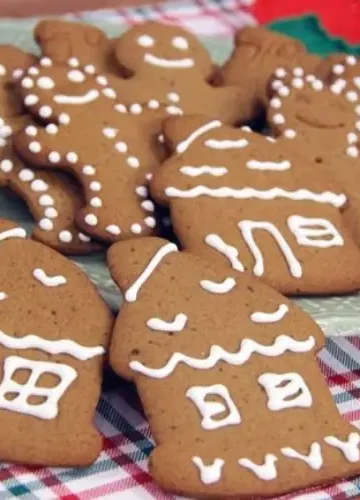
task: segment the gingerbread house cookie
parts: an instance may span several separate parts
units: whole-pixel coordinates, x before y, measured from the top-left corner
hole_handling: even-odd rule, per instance
[[[288,140],[277,141],[257,134],[248,129],[235,129],[224,125],[218,120],[208,121],[202,117],[184,117],[169,119],[165,124],[165,137],[173,154],[156,173],[151,182],[151,193],[160,204],[169,206],[175,233],[182,247],[215,263],[227,263],[233,272],[250,272],[285,294],[304,294],[344,293],[359,289],[360,274],[353,262],[359,262],[360,253],[342,218],[341,210],[346,204],[347,199],[343,190],[322,173],[320,167],[316,170],[311,162],[306,162]]]
[[[84,466],[94,462],[101,450],[101,438],[93,425],[93,417],[100,394],[103,362],[112,327],[112,315],[90,281],[77,265],[41,243],[26,239],[24,230],[6,221],[0,221],[1,292],[0,297],[0,426],[1,430],[0,460],[25,464],[74,466]]]
[[[113,244],[108,253],[110,269],[126,300],[115,325],[109,360],[117,373],[135,382],[157,446],[150,456],[150,472],[163,488],[174,493],[197,498],[240,498],[277,497],[287,492],[322,484],[360,473],[360,435],[357,429],[341,419],[317,364],[315,354],[324,344],[323,334],[307,314],[272,289],[246,275],[230,276],[225,265],[216,268],[188,252],[179,252],[174,244],[155,238],[148,238],[142,241],[129,241]]]

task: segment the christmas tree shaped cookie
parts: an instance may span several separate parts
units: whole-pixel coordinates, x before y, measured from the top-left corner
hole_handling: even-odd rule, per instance
[[[135,382],[157,446],[150,456],[150,469],[155,479],[165,490],[193,497],[236,498],[280,495],[287,492],[360,474],[359,432],[341,419],[316,362],[316,352],[325,344],[322,332],[304,312],[275,291],[246,275],[230,276],[226,266],[215,267],[187,252],[179,252],[174,244],[154,237],[139,241],[128,241],[115,244],[109,249],[108,256],[111,273],[126,299],[115,325],[109,359],[115,372]]]
[[[353,262],[359,262],[360,254],[342,219],[341,209],[346,205],[345,193],[318,170],[295,151],[291,141],[268,139],[247,129],[235,129],[225,126],[218,121],[208,121],[204,118],[183,117],[169,119],[165,124],[165,137],[173,154],[156,173],[151,183],[152,193],[157,201],[169,206],[175,233],[184,248],[215,263],[227,263],[232,273],[248,271],[261,278],[278,290],[287,294],[310,293],[342,293],[359,289],[360,272]]]
[[[101,438],[93,425],[93,417],[100,394],[103,362],[112,327],[112,315],[90,281],[77,265],[48,247],[32,240],[26,240],[24,230],[7,221],[0,221],[0,275],[1,279],[0,302],[0,427],[1,431],[0,450],[0,460],[27,464],[44,465],[83,466],[92,463],[101,451]]]

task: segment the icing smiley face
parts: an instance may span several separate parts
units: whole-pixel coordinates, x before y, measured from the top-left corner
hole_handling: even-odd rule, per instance
[[[140,72],[163,71],[167,70],[172,73],[173,71],[190,70],[202,73],[205,78],[208,77],[212,70],[212,65],[208,54],[195,37],[181,28],[159,24],[154,22],[149,22],[133,27],[115,43],[115,51],[116,57],[122,66],[125,73]]]

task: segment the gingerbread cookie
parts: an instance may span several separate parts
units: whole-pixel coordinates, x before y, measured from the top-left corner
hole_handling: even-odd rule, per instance
[[[1,429],[0,460],[37,465],[84,466],[94,462],[101,450],[101,438],[93,425],[93,417],[100,394],[103,360],[114,318],[88,278],[77,265],[46,246],[32,240],[26,240],[24,230],[6,221],[0,221],[1,292],[0,297],[0,358],[1,368],[0,391],[0,425]]]
[[[177,494],[198,498],[251,498],[263,496],[279,496],[288,492],[360,474],[360,434],[356,428],[342,420],[316,362],[316,353],[324,344],[324,337],[321,331],[305,312],[273,290],[246,275],[231,277],[226,266],[214,267],[187,252],[179,252],[174,244],[155,238],[114,244],[109,250],[108,257],[111,273],[124,295],[125,301],[115,325],[110,352],[110,364],[118,374],[135,382],[157,446],[150,456],[150,472],[163,488]]]
[[[259,107],[258,112],[262,111],[266,98],[267,83],[277,67],[294,68],[298,66],[306,67],[307,71],[313,71],[320,62],[320,58],[307,52],[303,44],[297,40],[269,30],[263,27],[245,27],[237,32],[234,39],[235,47],[230,58],[221,69],[217,77],[217,81],[224,85],[238,85],[248,97],[256,101]]]
[[[323,81],[304,71],[289,72],[282,68],[277,69],[269,90],[271,97],[267,114],[269,124],[274,134],[293,141],[294,146],[317,165],[321,165],[328,170],[329,174],[341,184],[349,196],[349,203],[346,214],[357,242],[360,243],[360,199],[358,185],[360,181],[360,170],[358,166],[360,123],[360,90],[356,85],[357,79],[356,75],[360,75],[360,65],[356,63],[355,57],[343,55],[340,63],[339,55],[323,63],[319,71],[328,81]]]
[[[48,125],[44,128],[38,127],[30,132],[26,129],[15,137],[15,149],[24,160],[40,167],[63,169],[72,173],[82,185],[86,205],[77,212],[76,221],[79,227],[92,236],[108,242],[124,238],[152,234],[157,223],[153,215],[154,206],[147,198],[146,184],[158,162],[158,124],[153,130],[144,112],[142,119],[127,112],[126,107],[118,101],[115,90],[108,86],[107,76],[90,74],[86,66],[83,71],[71,65],[51,64],[43,59],[36,76],[29,73],[22,79],[21,86],[24,102],[32,114]]]
[[[114,73],[118,72],[117,65],[113,56],[113,41],[109,39],[103,31],[92,25],[83,23],[77,23],[54,19],[40,21],[35,28],[34,33],[35,40],[39,44],[42,56],[50,58],[54,62],[66,63],[71,62],[77,62],[82,66],[87,65],[87,69],[99,72],[110,72]]]
[[[115,56],[120,66],[122,74],[129,79],[122,81],[118,79],[112,83],[124,103],[130,106],[130,112],[140,112],[139,104],[145,109],[156,110],[163,106],[166,115],[201,114],[222,120],[227,123],[245,122],[254,116],[254,105],[238,87],[214,87],[209,82],[214,73],[214,67],[209,54],[194,35],[179,27],[166,25],[150,21],[133,27],[118,39],[114,44]]]
[[[199,255],[216,264],[227,263],[233,273],[248,271],[261,278],[276,289],[286,294],[304,294],[344,293],[360,289],[360,272],[353,262],[359,262],[360,253],[345,225],[340,210],[346,205],[346,196],[342,190],[297,153],[290,140],[277,141],[254,133],[249,128],[235,129],[201,117],[170,118],[165,124],[165,137],[174,153],[155,174],[151,182],[151,191],[156,201],[164,205],[169,205],[174,231],[184,249]]]

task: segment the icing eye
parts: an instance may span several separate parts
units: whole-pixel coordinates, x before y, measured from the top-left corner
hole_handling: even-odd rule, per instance
[[[138,45],[142,46],[143,47],[152,47],[155,43],[155,41],[153,37],[144,34],[138,37],[137,40]]]
[[[184,37],[180,36],[177,36],[172,38],[172,45],[176,48],[180,50],[187,50],[189,47],[188,41]]]

